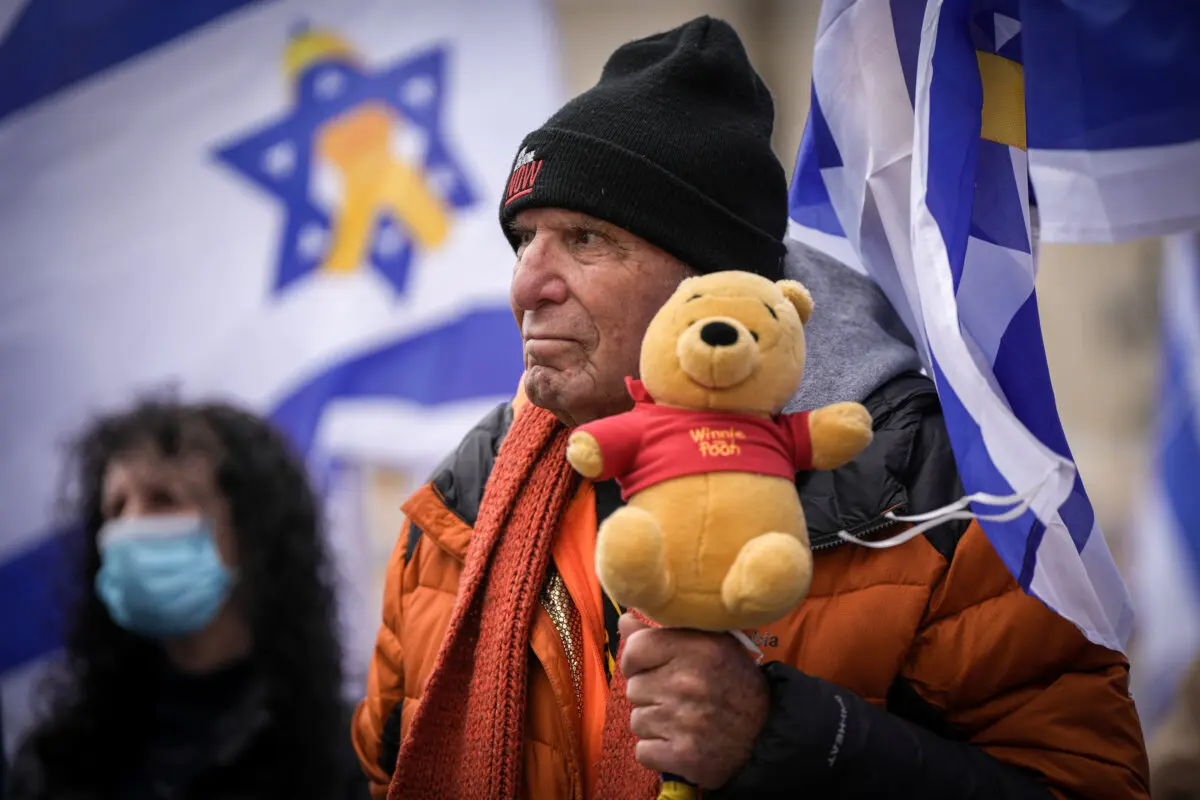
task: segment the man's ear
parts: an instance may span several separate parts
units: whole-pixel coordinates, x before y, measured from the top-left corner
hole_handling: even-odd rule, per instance
[[[813,301],[808,289],[797,281],[784,279],[776,282],[785,297],[795,308],[803,325],[808,322],[813,308]]]

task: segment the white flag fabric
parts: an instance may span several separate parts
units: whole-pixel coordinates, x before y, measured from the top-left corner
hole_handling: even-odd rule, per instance
[[[1200,7],[1168,0],[1142,0],[1138,3],[1064,4],[1016,0],[825,0],[814,55],[811,111],[797,159],[790,199],[791,236],[834,256],[878,282],[911,330],[939,392],[962,480],[990,541],[1022,587],[1075,623],[1094,642],[1123,651],[1132,626],[1132,606],[1075,467],[1056,409],[1040,328],[1035,283],[1038,224],[1056,240],[1110,240],[1182,230],[1200,225],[1200,97],[1190,85],[1161,80],[1162,73],[1195,75],[1200,68]]]
[[[445,452],[485,410],[514,392],[521,372],[520,339],[506,298],[513,257],[497,222],[498,206],[518,142],[562,100],[552,22],[540,0],[404,0],[334,3],[312,0],[84,3],[27,0],[0,11],[0,237],[6,248],[0,287],[0,360],[5,414],[0,419],[0,659],[8,745],[17,738],[31,670],[59,645],[50,580],[60,555],[53,511],[62,468],[62,443],[98,411],[114,410],[170,382],[184,399],[227,399],[252,407],[279,424],[315,467],[371,461],[423,467]],[[373,633],[377,615],[360,621]]]

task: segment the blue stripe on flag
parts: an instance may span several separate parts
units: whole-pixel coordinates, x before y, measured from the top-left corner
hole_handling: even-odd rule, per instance
[[[925,8],[925,3],[918,0],[890,0],[890,10],[900,62],[910,102],[914,100],[916,74]]]
[[[841,156],[821,110],[814,87],[811,93],[809,117],[803,133],[797,157],[793,180],[789,192],[789,217],[800,224],[834,236],[845,237],[844,229],[838,219],[820,169],[842,166]]]
[[[74,563],[80,538],[74,534],[78,529],[64,529],[50,530],[38,538],[38,543],[7,561],[0,563],[0,631],[0,673],[51,652],[61,645],[65,632],[63,610],[79,596],[72,593],[80,588],[67,585],[73,571],[64,567]]]
[[[1058,513],[1069,533],[1077,551],[1082,552],[1095,526],[1095,513],[1084,488],[1081,476],[1077,473],[1072,491],[1058,509]]]
[[[989,11],[977,9],[972,18],[969,28],[972,43],[977,50],[994,53],[996,49],[996,41],[994,19],[994,15]]]
[[[1192,396],[1187,376],[1187,355],[1175,332],[1164,330],[1163,350],[1165,358],[1163,379],[1162,428],[1159,434],[1160,443],[1159,468],[1165,500],[1190,553],[1196,568],[1200,569],[1200,439],[1200,398]],[[1200,309],[1200,298],[1196,298],[1196,307]]]
[[[1037,299],[1035,291],[1012,318],[998,348],[993,371],[1015,416],[1045,445],[1068,460],[1074,461],[1058,413],[1041,331]],[[1077,473],[1073,491],[1058,511],[1077,548],[1081,550],[1095,524],[1094,512],[1084,490],[1081,478]]]
[[[936,90],[930,89],[929,130],[929,162],[926,203],[945,242],[955,287],[960,282],[971,224],[981,127],[982,87],[978,71],[976,53],[968,37],[962,35],[968,21],[969,4],[948,2],[942,6],[932,61],[932,68]]]
[[[958,467],[960,479],[969,492],[986,492],[1003,496],[1012,495],[1013,489],[993,463],[985,445],[980,427],[961,402],[934,359],[933,372],[947,429],[952,432],[951,445]],[[1032,578],[1037,548],[1043,532],[1041,523],[1028,511],[1016,519],[1006,522],[986,522],[986,533],[989,540],[1003,562],[1014,576],[1023,576],[1021,585],[1026,591]],[[995,509],[973,506],[975,513],[993,513]]]
[[[996,50],[996,54],[1003,57],[1018,63],[1023,63],[1022,38],[1019,33],[1005,42]]]
[[[982,10],[990,12],[994,14],[1001,14],[1013,19],[1021,19],[1021,12],[1022,0],[976,0],[974,7],[977,10]]]
[[[329,403],[341,399],[373,397],[395,398],[429,406],[488,396],[508,397],[515,392],[522,370],[523,358],[519,334],[510,309],[501,307],[475,311],[441,328],[379,348],[351,360],[339,363],[308,381],[279,403],[270,418],[288,432],[301,452],[309,453],[321,417]],[[467,368],[454,368],[459,356],[469,351],[472,357]]]
[[[1027,591],[1032,583],[1037,563],[1037,555],[1046,531],[1046,526],[1036,516],[1033,521],[1033,526],[1026,538],[1025,549],[1025,557],[1020,571],[1017,575],[1018,585]]]
[[[1016,181],[1011,148],[1007,145],[987,140],[980,140],[978,154],[974,200],[971,221],[970,234],[984,241],[1024,253],[1031,253],[1025,218],[1025,212]]]
[[[1095,149],[1136,148],[1179,143],[1200,138],[1200,22],[1200,4],[1192,0],[1138,0],[1134,2],[1075,3],[1022,0],[1028,147],[1050,149]]]
[[[85,0],[79,3],[60,0],[30,0],[0,45],[0,119],[55,93],[214,21],[241,8],[265,0],[206,0],[202,2],[163,2],[159,0]]]

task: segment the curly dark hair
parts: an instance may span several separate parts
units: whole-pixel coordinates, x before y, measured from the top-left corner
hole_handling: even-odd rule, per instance
[[[101,507],[105,471],[113,459],[148,446],[167,459],[187,454],[198,430],[216,445],[211,455],[216,487],[229,504],[253,641],[250,665],[265,688],[265,704],[279,753],[288,760],[273,785],[281,797],[330,797],[335,795],[337,752],[350,733],[340,698],[340,649],[335,630],[335,607],[321,531],[319,505],[303,465],[280,433],[256,415],[225,404],[190,404],[148,399],[125,412],[96,419],[73,447],[72,469],[74,488],[67,503],[82,532],[73,584],[91,588],[101,563],[95,536],[105,521]],[[60,790],[112,788],[132,768],[147,744],[147,729],[155,711],[157,678],[165,662],[161,645],[118,627],[94,591],[82,591],[67,622],[66,659],[47,719],[31,734],[28,744],[35,751],[52,797]]]

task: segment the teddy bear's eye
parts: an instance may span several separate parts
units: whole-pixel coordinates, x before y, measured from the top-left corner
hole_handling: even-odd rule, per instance
[[[685,302],[690,302],[697,299],[701,299],[703,295],[697,294],[696,294],[692,296]]]
[[[773,319],[777,319],[777,314],[770,305],[764,303],[768,311]]]

